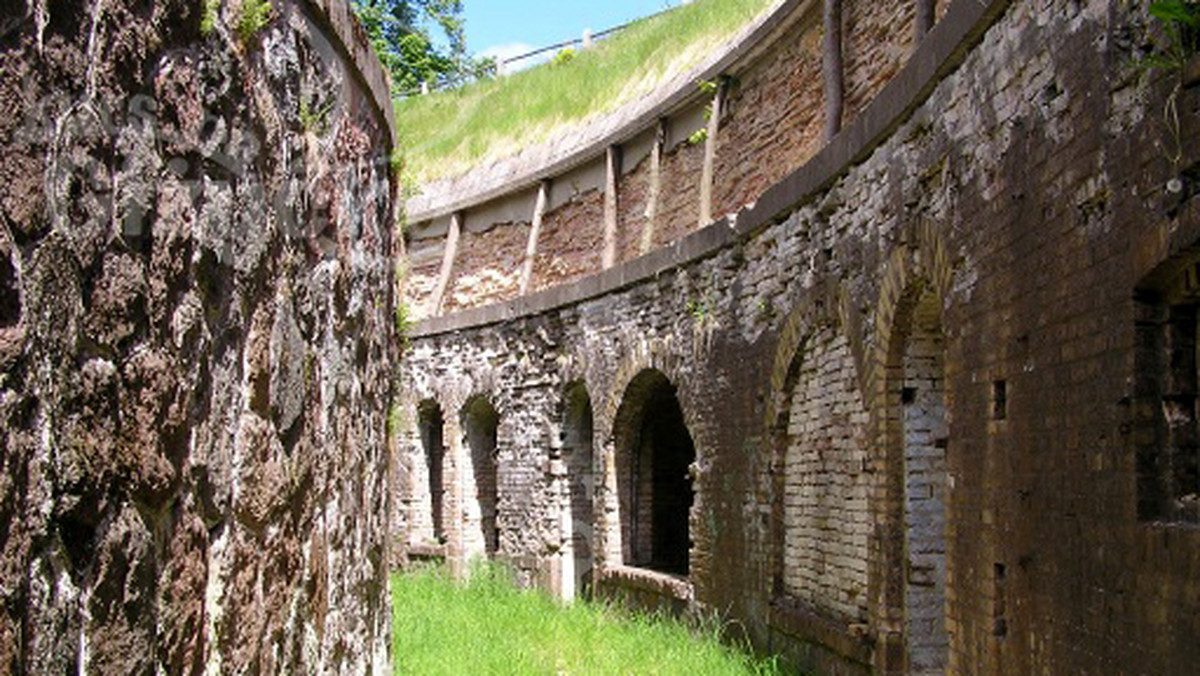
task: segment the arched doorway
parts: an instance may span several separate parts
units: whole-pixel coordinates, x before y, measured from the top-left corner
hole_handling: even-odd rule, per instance
[[[623,559],[625,564],[666,573],[686,576],[689,572],[690,536],[690,512],[694,494],[689,468],[695,459],[694,443],[685,423],[675,388],[661,371],[647,369],[638,374],[627,387],[614,424]]]
[[[427,491],[418,504],[428,507],[428,530],[421,528],[438,545],[446,542],[445,518],[444,507],[445,503],[444,470],[445,447],[444,442],[444,421],[441,408],[435,401],[421,402],[418,408],[418,428],[426,476],[425,487]]]
[[[479,551],[490,557],[499,550],[500,541],[497,523],[498,496],[497,455],[499,416],[494,407],[483,397],[474,397],[463,408],[463,427],[468,465],[467,487],[474,490],[474,501],[468,495],[468,509],[466,515],[467,540],[465,544],[468,552]]]

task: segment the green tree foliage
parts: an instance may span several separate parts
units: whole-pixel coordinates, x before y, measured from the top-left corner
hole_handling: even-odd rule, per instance
[[[456,85],[494,73],[494,61],[473,59],[467,56],[462,11],[462,0],[354,0],[353,4],[382,62],[391,74],[394,91],[400,94],[417,90],[424,81],[435,87]],[[446,48],[438,48],[429,31],[430,26],[436,27],[446,39]]]

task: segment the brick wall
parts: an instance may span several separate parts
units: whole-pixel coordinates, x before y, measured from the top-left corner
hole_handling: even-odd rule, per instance
[[[803,349],[799,375],[790,395],[782,500],[783,550],[782,593],[797,599],[815,609],[845,621],[863,622],[867,619],[867,549],[870,526],[867,498],[869,486],[866,471],[868,432],[867,416],[858,387],[854,359],[844,335],[828,329],[815,334]]]
[[[594,408],[595,550],[601,590],[624,589],[630,598],[725,613],[757,643],[812,673],[902,673],[909,662],[943,663],[949,674],[1192,674],[1200,657],[1200,538],[1192,523],[1145,512],[1146,472],[1171,451],[1163,397],[1175,398],[1162,326],[1199,258],[1200,200],[1195,199],[1194,168],[1200,164],[1200,88],[1179,89],[1181,157],[1162,152],[1171,138],[1157,122],[1176,81],[1123,70],[1146,31],[1140,8],[1098,0],[1047,3],[1019,0],[1000,8],[986,30],[960,29],[981,39],[875,147],[848,148],[841,173],[727,236],[729,242],[650,275],[616,270],[609,290],[525,315],[514,305],[504,317],[448,330],[419,329],[404,369],[411,404],[430,398],[457,412],[470,395],[486,394],[498,412],[500,556],[516,563],[525,579],[553,583],[553,563],[564,538],[561,476],[550,461],[566,392],[582,383]],[[651,369],[672,384],[695,448],[688,576],[675,578],[624,565],[616,459],[629,448],[617,432],[631,383]],[[862,488],[848,470],[827,484],[831,504],[849,504],[866,488],[867,546],[838,530],[802,537],[786,522],[789,514],[809,518],[786,499],[792,469],[807,466],[815,442],[789,443],[787,420],[801,436],[818,413],[802,404],[833,396],[832,411],[853,407],[853,382],[866,412]],[[848,571],[866,570],[865,609],[841,593],[853,575],[808,562],[796,566],[795,593],[781,595],[787,542],[795,553],[844,552]],[[983,6],[971,0],[947,10],[946,25]],[[998,383],[1004,383],[1003,416],[997,416]],[[788,179],[789,190],[815,165]]]
[[[794,38],[783,40],[738,77],[736,84],[731,88],[720,131],[715,168],[714,214],[720,215],[734,212],[757,199],[768,187],[805,162],[819,149],[824,133],[824,104],[822,70],[822,37],[817,25],[821,16],[816,6],[793,31]]]
[[[525,256],[530,227],[530,223],[500,223],[480,233],[463,232],[454,264],[453,273],[443,308],[448,312],[478,304],[498,302],[515,298],[519,293],[521,271]]]
[[[565,204],[544,217],[531,284],[531,290],[539,290],[574,279],[599,270],[603,245],[603,193],[599,190],[590,190],[573,197]]]

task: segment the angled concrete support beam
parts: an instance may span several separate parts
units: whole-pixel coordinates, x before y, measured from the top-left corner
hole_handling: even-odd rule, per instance
[[[824,34],[823,53],[823,71],[826,125],[825,123],[825,140],[829,141],[840,132],[843,117],[844,83],[842,48],[842,0],[824,0],[823,13]]]
[[[524,295],[528,292],[532,277],[544,215],[549,197],[550,183],[549,179],[544,179],[540,183],[531,222],[531,226],[520,283],[520,294]]]
[[[442,262],[432,301],[432,310],[430,314],[435,316],[441,314],[444,302],[444,298],[451,279],[461,233],[462,221],[463,216],[462,212],[455,212],[452,216],[446,239]]]
[[[604,246],[602,256],[602,268],[607,269],[615,266],[617,255],[618,216],[618,190],[620,167],[620,146],[610,144],[606,153],[606,180],[604,198]]]
[[[650,160],[650,172],[644,223],[639,244],[639,253],[644,256],[652,249],[656,226],[661,188],[661,167],[662,159],[665,149],[668,121],[665,117],[659,119],[656,132],[656,138],[651,151]]]
[[[934,6],[934,0],[916,0],[914,30],[915,35],[914,44],[914,50],[924,37],[933,28],[935,11]]]
[[[726,80],[723,76],[711,102],[711,112],[708,123],[700,190],[698,227],[702,228],[712,222],[712,198],[716,149],[719,131],[721,112],[727,89]]]

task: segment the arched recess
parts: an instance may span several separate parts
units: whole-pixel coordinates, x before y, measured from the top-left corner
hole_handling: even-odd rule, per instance
[[[772,435],[774,454],[772,465],[772,597],[779,609],[797,608],[839,621],[844,627],[868,621],[868,569],[871,516],[869,508],[870,475],[867,471],[869,418],[861,394],[858,361],[851,343],[835,319],[817,309],[801,321],[806,333],[802,339],[781,341],[784,368],[773,403]]]
[[[422,539],[428,539],[431,543],[444,544],[447,539],[446,491],[445,482],[446,471],[445,464],[444,419],[441,407],[435,400],[425,400],[418,405],[418,429],[424,473],[424,481],[419,481],[415,488],[418,498],[415,502],[421,514],[417,521],[423,525],[417,529]]]
[[[688,575],[690,560],[690,511],[695,497],[690,468],[696,456],[694,443],[685,421],[675,388],[663,373],[655,369],[645,369],[632,379],[626,389],[613,423],[622,556],[624,564],[682,576]]]
[[[480,395],[468,400],[462,410],[463,447],[466,451],[463,485],[467,492],[464,514],[464,548],[468,554],[483,554],[490,557],[499,550],[500,542],[498,523],[498,466],[497,457],[500,416],[488,400]]]
[[[595,480],[594,423],[591,399],[584,383],[575,383],[567,388],[564,395],[562,418],[562,452],[567,474],[565,503],[563,507],[563,599],[569,601],[578,595],[589,596],[593,584],[594,552],[594,500],[596,484]]]
[[[908,238],[914,245],[895,249],[886,263],[874,317],[875,338],[866,397],[875,427],[875,447],[871,464],[878,477],[872,500],[877,531],[872,539],[872,613],[881,641],[876,652],[879,670],[887,673],[944,674],[952,637],[948,630],[947,590],[951,518],[948,465],[954,451],[949,432],[950,392],[946,375],[946,345],[942,309],[955,277],[950,253],[933,224],[927,221],[914,226]]]

